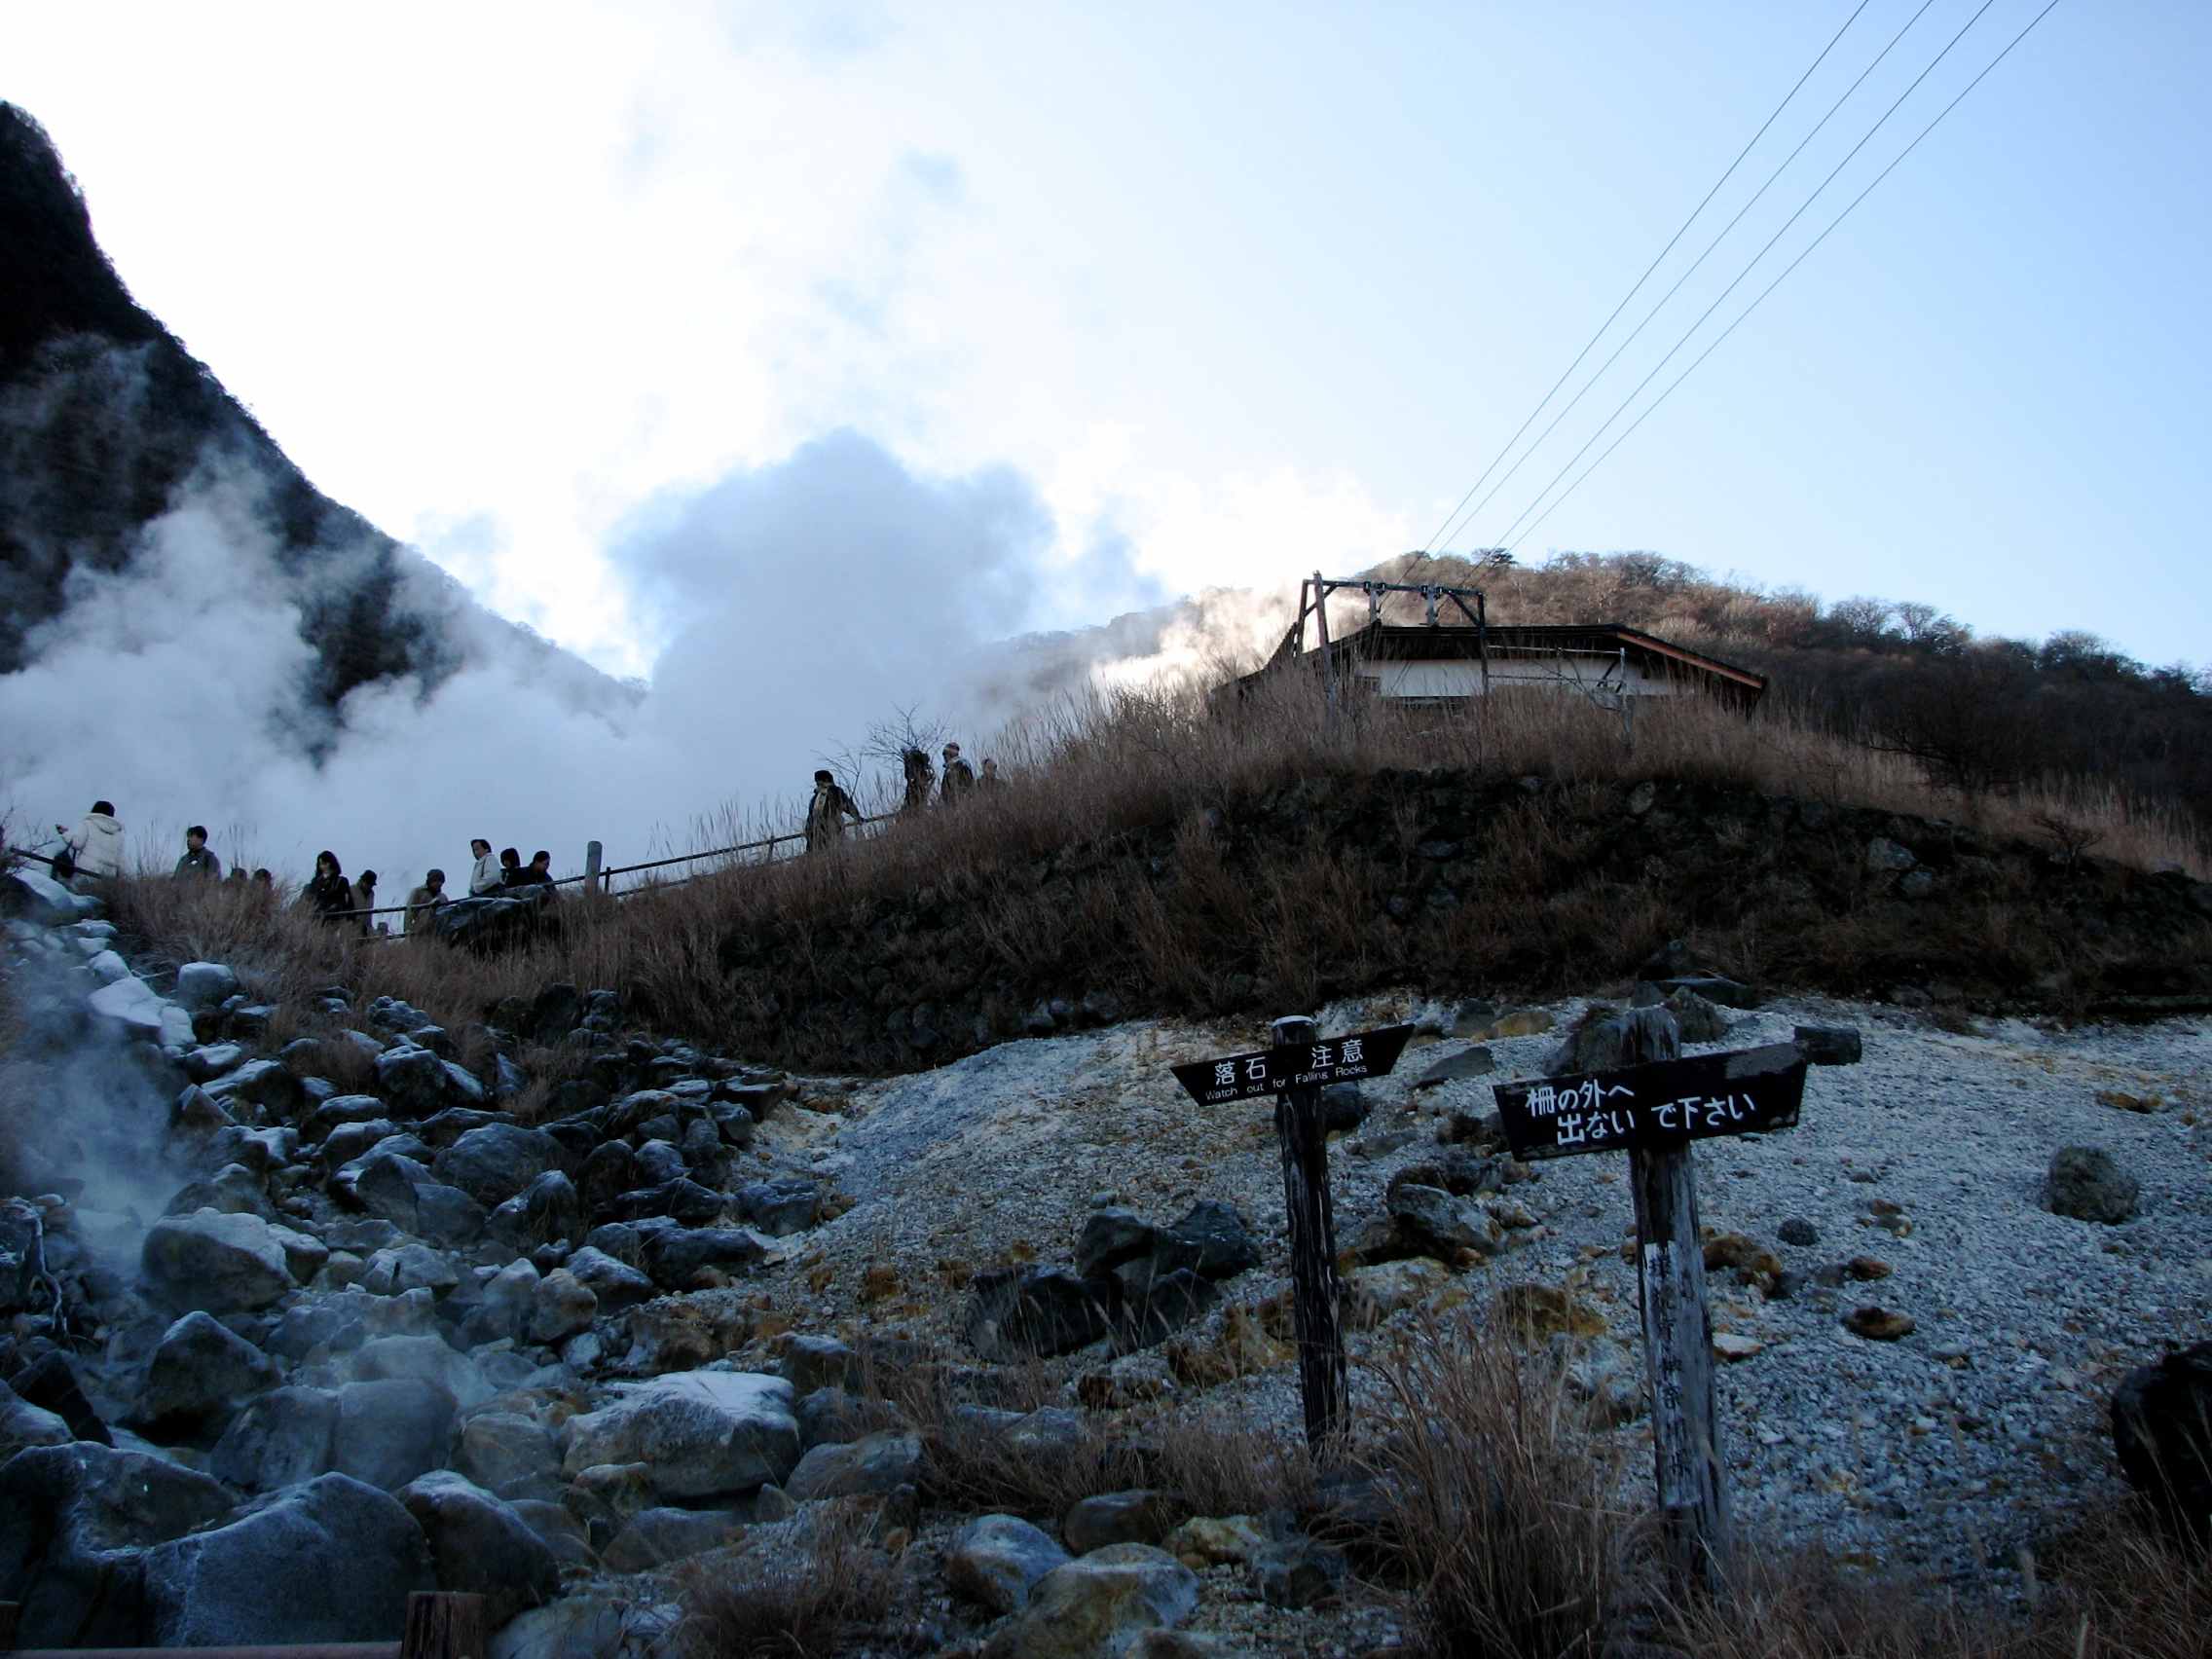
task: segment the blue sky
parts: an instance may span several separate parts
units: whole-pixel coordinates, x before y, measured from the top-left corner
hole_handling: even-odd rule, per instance
[[[1037,624],[1088,622],[1162,594],[1346,570],[1421,543],[1853,8],[1852,3],[1715,4],[384,8],[373,18],[303,8],[59,8],[13,19],[1,92],[44,121],[88,192],[98,232],[133,289],[247,402],[322,487],[448,564],[495,604],[621,673],[648,669],[657,644],[618,547],[642,504],[850,427],[926,477],[1023,476],[1052,516]],[[2090,628],[2149,661],[2205,660],[2204,468],[2212,6],[2145,0],[2067,0],[1520,550],[1647,548],[1765,585],[1928,601],[1991,634]],[[1455,546],[1491,542],[1980,2],[1941,0]],[[1677,369],[2041,8],[2042,0],[1999,0],[1684,352]],[[1636,319],[1920,3],[1874,0],[1627,315]]]

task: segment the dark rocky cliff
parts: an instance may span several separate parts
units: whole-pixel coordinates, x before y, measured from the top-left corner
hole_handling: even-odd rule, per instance
[[[87,205],[43,129],[19,108],[0,102],[0,673],[21,668],[35,650],[34,630],[62,610],[71,571],[123,571],[140,555],[144,529],[194,481],[218,477],[250,484],[257,512],[317,664],[306,707],[329,709],[357,685],[411,673],[433,685],[490,644],[513,644],[575,678],[579,691],[614,689],[586,666],[474,606],[452,578],[313,487],[243,407],[130,293],[95,240]]]

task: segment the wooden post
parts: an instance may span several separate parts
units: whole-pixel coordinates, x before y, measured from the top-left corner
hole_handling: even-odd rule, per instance
[[[8,1652],[16,1649],[20,1614],[20,1604],[14,1602],[0,1602],[0,1652]]]
[[[415,1592],[409,1598],[399,1659],[484,1659],[487,1649],[483,1595],[446,1592]]]
[[[1731,1566],[1732,1544],[1726,1475],[1720,1449],[1715,1385],[1691,1146],[1631,1149],[1630,1173],[1636,1215],[1641,1318],[1651,1397],[1656,1484],[1664,1546],[1675,1580],[1683,1589],[1713,1593],[1723,1589]],[[1621,1015],[1622,1039],[1613,1065],[1628,1066],[1679,1058],[1678,1023],[1662,1008],[1645,1008]]]
[[[1312,578],[1315,595],[1315,610],[1325,694],[1325,704],[1333,713],[1337,699],[1336,676],[1326,614],[1326,601],[1329,590],[1318,570]]]
[[[1341,1325],[1332,1201],[1327,1171],[1326,1134],[1318,1085],[1286,1088],[1275,1100],[1275,1122],[1285,1188],[1293,1279],[1293,1300],[1302,1394],[1309,1451],[1323,1455],[1348,1417],[1347,1372]],[[1317,1040],[1317,1026],[1309,1017],[1292,1015],[1272,1022],[1272,1043],[1278,1047],[1307,1046]]]
[[[587,841],[584,874],[584,885],[586,893],[596,893],[600,890],[601,872],[603,862],[603,845],[598,839]]]

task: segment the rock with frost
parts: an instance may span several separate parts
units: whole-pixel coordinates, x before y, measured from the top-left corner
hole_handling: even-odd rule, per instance
[[[489,1209],[516,1197],[546,1171],[558,1168],[565,1160],[562,1147],[550,1134],[514,1124],[494,1123],[464,1132],[439,1155],[431,1169],[439,1181],[461,1189]]]
[[[409,1594],[436,1587],[423,1531],[408,1511],[386,1493],[342,1475],[323,1476],[225,1526],[182,1537],[146,1552],[143,1568],[150,1633],[158,1643],[173,1647],[387,1641],[400,1637]]]
[[[191,1437],[219,1431],[251,1396],[269,1390],[281,1381],[281,1370],[272,1358],[203,1310],[186,1313],[168,1328],[149,1361],[132,1419],[157,1438]]]
[[[1069,1552],[1041,1529],[1013,1515],[986,1515],[963,1527],[947,1544],[944,1559],[947,1580],[954,1592],[1000,1615],[1025,1607],[1033,1587],[1047,1574],[1070,1561]]]
[[[1175,1628],[1195,1611],[1198,1597],[1198,1577],[1162,1550],[1140,1544],[1115,1544],[1052,1569],[1034,1585],[1027,1606],[1015,1622],[993,1640],[988,1652],[1004,1659],[1105,1659],[1124,1653],[1144,1632]]]
[[[331,1470],[339,1397],[331,1390],[308,1387],[279,1387],[247,1402],[230,1421],[214,1450],[209,1467],[218,1478],[248,1492],[276,1491]]]
[[[561,1453],[552,1433],[527,1415],[488,1410],[472,1416],[462,1429],[455,1466],[470,1479],[504,1499],[559,1496]]]
[[[553,1551],[505,1502],[459,1474],[442,1470],[418,1477],[395,1494],[424,1533],[439,1590],[484,1596],[486,1629],[497,1629],[526,1609],[545,1604],[558,1594],[561,1576]]]
[[[456,1413],[453,1395],[434,1383],[414,1378],[350,1382],[337,1390],[337,1412],[332,1437],[330,1467],[375,1486],[393,1490],[422,1474],[448,1463]]]
[[[164,1037],[163,1000],[143,980],[133,977],[124,977],[103,985],[91,996],[88,1003],[94,1013],[118,1022],[129,1032],[160,1040]]]
[[[804,1455],[784,1487],[793,1499],[802,1502],[819,1498],[887,1495],[902,1487],[919,1483],[923,1450],[918,1436],[909,1432],[886,1431],[872,1434],[853,1443],[818,1445]]]
[[[194,1011],[218,1006],[240,990],[238,977],[228,966],[209,962],[191,962],[178,968],[174,999],[187,1010]]]
[[[656,1491],[668,1497],[689,1498],[742,1493],[788,1478],[800,1457],[793,1390],[783,1379],[755,1374],[700,1371],[620,1385],[606,1407],[571,1420],[564,1468],[572,1475],[597,1464],[647,1464]]]
[[[154,1456],[80,1441],[69,1445],[26,1450],[0,1467],[0,1596],[21,1604],[16,1641],[28,1647],[132,1643],[141,1640],[143,1605],[139,1552],[185,1534],[231,1512],[235,1499],[215,1480]]]
[[[283,1244],[268,1222],[249,1214],[226,1214],[205,1207],[188,1216],[163,1218],[148,1232],[141,1253],[141,1273],[152,1296],[166,1307],[221,1313],[251,1310],[266,1307],[297,1288]]]

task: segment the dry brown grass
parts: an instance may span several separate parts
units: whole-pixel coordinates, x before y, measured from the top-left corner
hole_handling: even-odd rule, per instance
[[[851,1639],[883,1621],[894,1602],[898,1578],[895,1563],[871,1538],[875,1519],[865,1505],[815,1505],[801,1519],[777,1528],[744,1530],[730,1547],[679,1565],[675,1576],[683,1615],[675,1635],[678,1650],[688,1659],[824,1659],[848,1650]]]
[[[1710,785],[1806,801],[1964,819],[1983,833],[2052,845],[2055,823],[2120,865],[2212,869],[2177,814],[2066,787],[1966,801],[1931,789],[1911,762],[1824,735],[1778,706],[1749,720],[1697,697],[1665,702],[1640,713],[1632,751],[1615,718],[1568,696],[1501,697],[1466,715],[1368,707],[1328,719],[1310,683],[1284,682],[1225,716],[1188,692],[1106,693],[1030,718],[995,746],[1014,784],[991,802],[897,824],[830,857],[701,866],[695,878],[617,899],[571,894],[546,938],[489,959],[423,940],[372,942],[260,904],[232,889],[148,878],[121,883],[117,919],[166,955],[227,960],[273,995],[345,983],[359,1001],[388,993],[421,1007],[458,1033],[503,996],[529,997],[550,981],[622,988],[640,1021],[731,1048],[783,1031],[785,1062],[840,1065],[836,1038],[793,1021],[793,997],[854,997],[851,951],[883,947],[878,966],[913,1002],[974,994],[987,973],[1013,984],[1070,969],[1143,987],[1156,1001],[1213,1010],[1235,1005],[1237,976],[1287,1007],[1404,967],[1388,930],[1376,928],[1377,882],[1395,878],[1369,847],[1360,866],[1321,840],[1283,836],[1259,866],[1226,856],[1208,813],[1277,791],[1428,768],[1496,780],[1540,773],[1545,793],[1505,803],[1485,828],[1474,887],[1422,960],[1496,964],[1539,931],[1547,957],[1508,964],[1526,991],[1543,991],[1592,949],[1609,961],[1647,933],[1655,943],[1685,922],[1666,903],[1667,876],[1572,880],[1604,803],[1643,778]],[[1846,915],[1816,931],[1781,917],[1769,939],[1751,921],[1732,943],[1777,978],[1803,972],[1832,989],[1895,941]],[[974,944],[903,951],[901,930],[915,916],[956,917]],[[1151,887],[1129,880],[1127,849],[1171,838],[1173,880]],[[734,940],[769,969],[731,974],[725,950]],[[2018,978],[2045,970],[2041,939],[2020,953]],[[1980,939],[1960,939],[1961,951],[1986,956]],[[1394,855],[1410,875],[1417,861],[1409,845]]]
[[[1385,1435],[1366,1460],[1389,1496],[1394,1545],[1410,1584],[1408,1617],[1425,1651],[1445,1659],[1594,1659],[1635,1587],[1631,1519],[1613,1506],[1621,1476],[1612,1444],[1588,1435],[1555,1367],[1524,1356],[1470,1320],[1430,1323],[1400,1343],[1378,1368],[1389,1401]]]

